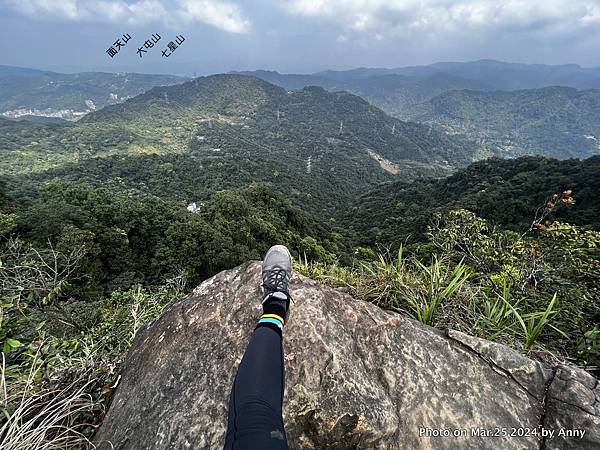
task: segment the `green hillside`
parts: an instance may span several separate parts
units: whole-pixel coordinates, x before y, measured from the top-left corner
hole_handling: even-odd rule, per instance
[[[271,139],[283,134],[320,135],[336,141],[350,142],[355,145],[373,149],[393,162],[410,161],[444,164],[454,167],[467,164],[474,159],[474,145],[449,137],[430,127],[395,120],[359,97],[342,92],[329,93],[323,89],[310,87],[297,92],[287,92],[283,89],[253,77],[231,74],[201,78],[176,86],[155,88],[122,105],[115,105],[86,117],[82,123],[124,121],[129,127],[144,126],[150,118],[162,117],[158,126],[170,127],[173,123],[184,128],[200,121],[204,131],[208,126],[206,120],[211,119],[213,124],[252,135],[256,129],[261,133],[256,139]]]
[[[556,87],[538,89],[506,92],[500,91],[489,92],[477,91],[456,91],[444,93],[416,107],[409,116],[413,120],[440,126],[450,133],[460,135],[483,142],[495,155],[542,155],[564,159],[572,157],[584,158],[600,153],[600,124],[597,119],[600,115],[600,90],[578,91],[572,88]]]
[[[199,78],[179,85],[154,88],[123,103],[104,107],[75,123],[45,124],[0,119],[0,342],[4,359],[0,381],[8,393],[0,423],[0,441],[6,436],[7,424],[23,424],[30,431],[47,418],[70,428],[69,448],[84,448],[101,423],[136,333],[211,275],[262,256],[272,244],[286,244],[295,259],[294,271],[442,331],[451,329],[511,346],[529,357],[557,364],[578,364],[593,373],[600,365],[600,184],[600,156],[562,161],[539,157],[471,162],[481,155],[476,145],[459,136],[451,136],[430,125],[399,121],[358,96],[311,87],[291,92],[255,77],[231,74]],[[28,448],[28,432],[17,431],[13,448]],[[60,401],[66,412],[54,407]]]
[[[600,111],[600,91],[589,89],[600,87],[593,82],[600,78],[599,69],[584,69],[575,65],[556,66],[511,64],[494,61],[477,61],[469,63],[439,63],[434,65],[391,69],[360,69],[338,72],[327,71],[312,75],[286,75],[275,72],[259,71],[250,73],[288,89],[298,89],[306,85],[317,85],[331,91],[347,91],[362,97],[391,115],[400,119],[436,126],[453,136],[459,136],[476,143],[478,159],[492,156],[515,157],[526,155],[539,155],[564,159],[572,157],[586,158],[600,153],[597,119]]]
[[[412,183],[393,182],[382,185],[362,197],[349,212],[344,225],[357,232],[359,243],[366,245],[381,243],[396,247],[407,240],[411,242],[423,241],[429,225],[438,214],[461,208],[469,210],[503,229],[509,229],[523,232],[531,225],[537,208],[544,204],[547,198],[554,193],[570,189],[576,202],[572,207],[559,210],[551,217],[566,222],[600,230],[600,202],[597,194],[600,190],[600,155],[584,160],[570,160],[562,161],[537,157],[527,157],[511,160],[494,159],[478,162],[444,179],[430,180],[419,180]]]

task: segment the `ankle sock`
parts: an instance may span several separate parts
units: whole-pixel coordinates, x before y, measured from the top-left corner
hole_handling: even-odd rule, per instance
[[[263,304],[263,313],[259,319],[256,328],[263,327],[271,328],[281,336],[284,324],[285,324],[286,310],[287,295],[279,293],[271,294],[265,299],[266,303]]]

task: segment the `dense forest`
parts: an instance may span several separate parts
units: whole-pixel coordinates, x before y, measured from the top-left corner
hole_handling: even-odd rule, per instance
[[[34,425],[47,408],[66,407],[69,412],[58,422],[68,425],[71,440],[83,444],[100,422],[118,379],[123,358],[138,330],[206,278],[251,259],[259,259],[274,242],[287,245],[295,257],[297,271],[430,326],[455,329],[512,346],[534,358],[576,364],[595,372],[600,364],[600,202],[600,157],[563,161],[540,157],[478,161],[473,144],[429,126],[396,120],[354,95],[311,87],[292,93],[251,76],[226,75],[201,78],[177,86],[157,87],[122,104],[109,106],[70,124],[39,124],[0,120],[0,275],[2,282],[0,337],[3,353],[2,386],[9,386],[0,424],[20,422]],[[397,169],[392,174],[370,152],[382,156]]]
[[[492,159],[478,162],[446,178],[440,179],[424,179],[409,183],[395,181],[381,185],[363,196],[349,211],[343,223],[348,229],[356,230],[359,244],[374,245],[380,243],[397,247],[404,242],[422,242],[433,217],[457,209],[466,209],[504,229],[523,232],[529,228],[536,215],[537,207],[543,206],[549,195],[571,189],[576,202],[570,207],[558,210],[552,215],[556,219],[600,231],[600,201],[597,194],[600,190],[600,155],[585,160],[570,160],[562,161],[538,157],[525,157],[512,160]]]

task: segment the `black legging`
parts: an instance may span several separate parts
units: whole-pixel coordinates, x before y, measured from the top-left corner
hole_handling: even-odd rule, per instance
[[[282,341],[280,335],[272,329],[267,327],[259,327],[254,331],[241,362],[235,379],[229,403],[228,427],[224,450],[279,450],[288,449],[284,428],[282,414],[282,407],[284,387],[284,370]]]

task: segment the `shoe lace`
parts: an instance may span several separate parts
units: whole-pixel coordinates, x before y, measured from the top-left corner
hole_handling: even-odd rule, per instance
[[[263,274],[263,282],[262,286],[266,289],[274,292],[278,291],[287,293],[287,282],[288,274],[286,270],[281,268],[274,268],[267,271]]]

